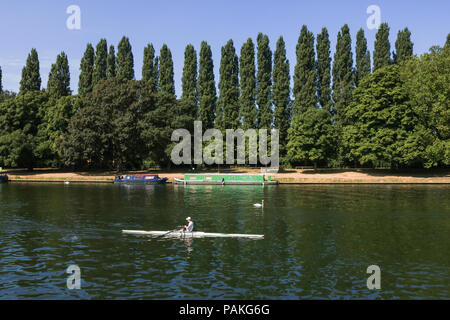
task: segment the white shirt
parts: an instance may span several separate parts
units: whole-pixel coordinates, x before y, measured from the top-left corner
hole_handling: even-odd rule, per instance
[[[186,231],[188,232],[192,232],[194,227],[194,222],[192,221],[190,221],[188,225],[188,227]]]

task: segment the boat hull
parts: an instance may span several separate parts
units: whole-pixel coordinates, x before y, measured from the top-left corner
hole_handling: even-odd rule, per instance
[[[173,232],[167,231],[152,231],[130,230],[122,230],[122,234],[140,235],[147,236],[156,236],[154,237],[162,236],[170,238],[209,238],[207,237],[216,238],[240,238],[259,239],[263,239],[265,235],[247,234],[233,234],[217,233],[195,232],[183,232],[177,231]]]
[[[174,184],[189,185],[277,185],[278,183],[279,182],[274,180],[270,181],[262,181],[264,182],[256,181],[227,181],[223,182],[219,181],[198,181],[192,180],[192,181],[181,179],[174,178]]]
[[[8,176],[6,175],[0,175],[0,183],[7,183],[8,181]]]

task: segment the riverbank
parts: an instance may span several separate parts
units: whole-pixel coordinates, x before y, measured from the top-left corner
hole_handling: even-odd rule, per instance
[[[287,169],[282,172],[274,174],[266,174],[266,176],[271,176],[273,180],[278,180],[280,184],[339,184],[343,183],[362,184],[384,184],[450,184],[450,170],[422,170],[403,172],[398,172],[382,169],[320,169],[316,170],[310,169]],[[12,169],[7,171],[10,182],[73,182],[112,183],[117,173],[111,171],[93,172],[68,172],[52,169],[36,169],[31,172],[26,170],[16,169]],[[240,173],[257,174],[261,172],[259,168],[229,168],[217,170],[206,170],[190,171],[193,173]],[[176,171],[152,170],[150,171],[134,171],[120,174],[152,173],[157,174],[161,177],[167,177],[169,183],[173,182],[174,178],[183,178],[185,171]]]

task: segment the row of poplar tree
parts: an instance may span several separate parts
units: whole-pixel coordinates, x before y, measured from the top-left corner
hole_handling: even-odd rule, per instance
[[[414,57],[410,30],[399,30],[392,55],[389,39],[389,26],[385,23],[378,28],[372,59],[363,30],[357,31],[355,63],[353,58],[351,34],[347,24],[339,30],[334,56],[332,60],[328,30],[324,27],[316,37],[306,26],[302,26],[296,49],[296,61],[291,89],[290,68],[283,37],[278,38],[274,54],[270,49],[268,36],[260,33],[255,42],[250,38],[242,45],[239,57],[231,39],[221,49],[220,72],[217,93],[211,47],[202,41],[198,61],[196,49],[190,43],[185,50],[181,97],[176,99],[172,56],[169,47],[163,44],[158,57],[152,44],[145,46],[141,81],[135,81],[133,50],[127,37],[121,38],[117,50],[103,38],[95,48],[88,43],[81,61],[77,95],[71,95],[68,56],[63,52],[58,56],[50,71],[46,90],[41,90],[38,53],[32,49],[23,68],[19,94],[2,91],[0,70],[0,90],[2,94],[0,106],[0,165],[12,167],[54,166],[52,167],[135,169],[156,165],[170,165],[170,152],[174,144],[170,139],[173,128],[193,129],[193,120],[202,120],[203,128],[236,129],[279,129],[280,155],[284,165],[403,167],[422,167],[445,166],[450,165],[449,57],[450,35],[444,48],[434,46],[427,55]]]

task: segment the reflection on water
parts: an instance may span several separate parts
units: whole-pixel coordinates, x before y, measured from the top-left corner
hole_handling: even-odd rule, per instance
[[[318,299],[433,298],[450,299],[450,232],[450,186],[364,185],[220,186],[64,184],[36,184],[12,183],[0,186],[0,298],[79,299],[112,299],[116,298],[145,299],[171,298],[176,299]],[[192,216],[197,231],[212,232],[264,234],[264,240],[221,238],[166,238],[152,239],[121,234],[121,229],[153,230],[171,230],[185,223],[185,216]],[[82,290],[67,290],[65,269],[72,264],[79,265],[82,273]],[[367,267],[373,263],[381,267],[381,290],[367,290]],[[264,199],[264,208],[254,208],[252,203],[260,203]]]

